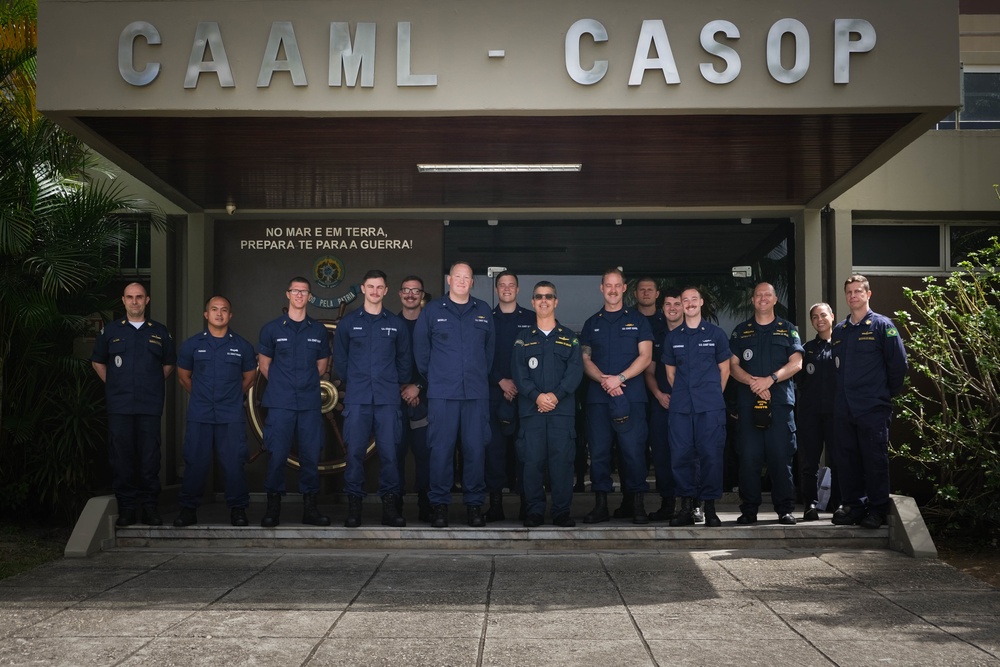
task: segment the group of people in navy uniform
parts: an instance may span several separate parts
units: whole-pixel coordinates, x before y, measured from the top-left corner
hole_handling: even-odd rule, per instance
[[[892,398],[901,392],[908,364],[902,340],[891,320],[870,310],[871,287],[866,277],[852,274],[844,284],[849,316],[836,325],[831,305],[819,302],[809,310],[816,337],[804,345],[793,322],[776,315],[777,293],[769,282],[754,286],[753,316],[727,333],[703,317],[704,298],[698,287],[663,291],[650,276],[637,280],[635,306],[626,305],[627,284],[620,268],[605,270],[599,286],[604,303],[577,334],[557,321],[557,286],[542,280],[531,289],[531,310],[518,305],[518,276],[506,270],[496,276],[497,307],[472,296],[473,268],[462,260],[449,267],[446,295],[430,299],[419,276],[408,276],[400,283],[400,314],[384,308],[389,283],[383,270],[368,270],[361,284],[363,303],[339,321],[331,350],[327,328],[307,314],[311,283],[300,276],[288,282],[286,312],[262,326],[257,349],[231,329],[232,307],[227,298],[215,295],[205,303],[205,329],[176,347],[165,327],[144,317],[150,297],[138,282],[125,287],[126,318],[107,323],[95,345],[91,363],[106,386],[110,459],[119,526],[163,524],[158,509],[161,422],[165,380],[176,366],[179,383],[190,395],[183,453],[185,467],[175,527],[194,525],[214,451],[218,461],[233,526],[248,526],[249,494],[243,468],[248,456],[242,402],[258,371],[268,380],[264,394],[267,504],[260,526],[278,527],[285,488],[285,464],[293,443],[298,445],[304,524],[328,526],[331,520],[318,509],[319,459],[324,441],[320,381],[332,368],[344,382],[343,438],[346,450],[344,489],[348,501],[345,527],[360,527],[365,494],[364,456],[373,437],[378,457],[383,526],[405,527],[402,505],[406,457],[413,454],[419,520],[447,528],[458,469],[466,523],[474,528],[504,519],[503,490],[521,495],[520,519],[527,528],[543,524],[547,511],[552,524],[570,528],[576,446],[577,387],[587,378],[583,401],[594,506],[582,519],[588,525],[625,517],[638,525],[661,520],[673,526],[721,526],[715,503],[722,497],[727,424],[736,423],[740,501],[738,525],[755,525],[762,500],[762,470],[769,476],[771,504],[780,524],[793,525],[797,492],[805,506],[803,520],[819,520],[817,473],[825,446],[840,503],[831,522],[878,528],[889,512],[888,432]],[[646,512],[649,462],[654,469],[659,508]],[[623,503],[613,513],[607,505],[617,466]],[[799,490],[792,470],[798,452]]]

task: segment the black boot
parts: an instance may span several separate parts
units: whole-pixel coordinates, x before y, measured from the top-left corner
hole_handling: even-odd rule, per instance
[[[593,510],[584,517],[584,523],[590,524],[609,521],[610,518],[607,506],[607,492],[595,492],[595,506]]]
[[[434,505],[432,509],[432,519],[431,526],[437,528],[445,528],[449,526],[448,513],[448,505],[444,504]]]
[[[634,515],[633,502],[633,494],[628,494],[623,492],[621,505],[613,512],[613,518],[630,518]]]
[[[399,514],[397,501],[399,497],[392,494],[387,494],[382,499],[382,518],[381,522],[383,526],[398,527],[406,527],[406,520]]]
[[[706,527],[721,527],[721,521],[717,514],[714,500],[704,500],[704,519]]]
[[[675,512],[675,497],[662,497],[660,508],[648,514],[649,521],[668,521],[674,518]]]
[[[633,493],[632,496],[632,504],[633,508],[632,521],[633,524],[649,524],[649,519],[644,508],[644,493]]]
[[[195,508],[185,507],[181,507],[180,512],[173,522],[174,527],[184,527],[196,524],[199,522],[198,521]]]
[[[249,525],[249,523],[245,507],[236,507],[231,509],[231,525],[234,526],[240,527]]]
[[[503,495],[502,491],[489,492],[489,500],[490,504],[485,516],[485,520],[489,522],[503,521],[505,518],[503,504]]]
[[[303,514],[302,523],[310,525],[321,526],[329,526],[331,522],[329,517],[321,514],[318,509],[317,504],[317,498],[316,494],[303,494]]]
[[[467,522],[470,527],[483,527],[487,524],[481,510],[481,505],[467,505]]]
[[[677,527],[694,525],[695,522],[692,511],[693,504],[691,497],[682,497],[680,500],[680,509],[669,523],[673,527]]]
[[[520,521],[524,521],[527,516],[527,504],[525,495],[521,492],[520,496],[519,513],[518,517]]]
[[[430,523],[432,519],[432,510],[428,495],[426,491],[418,491],[418,520],[426,523]]]
[[[281,495],[277,493],[267,493],[267,507],[264,515],[261,521],[261,526],[266,528],[277,527],[280,523],[281,501]]]
[[[356,528],[361,526],[362,522],[362,498],[358,496],[348,495],[348,512],[343,526],[350,528]]]

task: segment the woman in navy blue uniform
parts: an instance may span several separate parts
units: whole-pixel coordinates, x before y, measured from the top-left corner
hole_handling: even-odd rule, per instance
[[[836,386],[836,378],[833,360],[831,339],[834,317],[831,306],[826,303],[817,303],[810,308],[810,321],[817,333],[816,337],[804,344],[803,370],[795,376],[797,390],[796,413],[800,493],[805,508],[802,520],[810,521],[819,520],[819,510],[817,506],[818,488],[817,474],[821,457],[825,446],[829,457],[834,435],[834,405]],[[830,477],[835,480],[835,472]]]

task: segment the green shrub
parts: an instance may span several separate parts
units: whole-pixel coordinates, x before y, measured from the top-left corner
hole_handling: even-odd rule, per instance
[[[924,508],[925,516],[937,530],[963,528],[979,530],[1000,527],[1000,312],[997,307],[1000,302],[1000,241],[994,236],[985,249],[969,252],[969,259],[943,281],[933,277],[924,278],[924,290],[904,289],[915,312],[897,311],[896,315],[907,334],[907,348],[916,379],[897,401],[902,417],[912,427],[913,440],[893,444],[893,454],[907,459],[918,476],[933,483],[934,495]]]

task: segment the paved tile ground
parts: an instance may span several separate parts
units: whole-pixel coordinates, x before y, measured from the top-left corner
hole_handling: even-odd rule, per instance
[[[193,551],[116,550],[85,559],[65,559],[0,582],[0,665],[128,666],[380,665],[407,666],[683,665],[852,666],[856,665],[955,666],[1000,665],[1000,592],[936,560],[915,560],[891,551],[804,551],[775,549],[755,551],[548,553],[472,553],[393,551]]]

